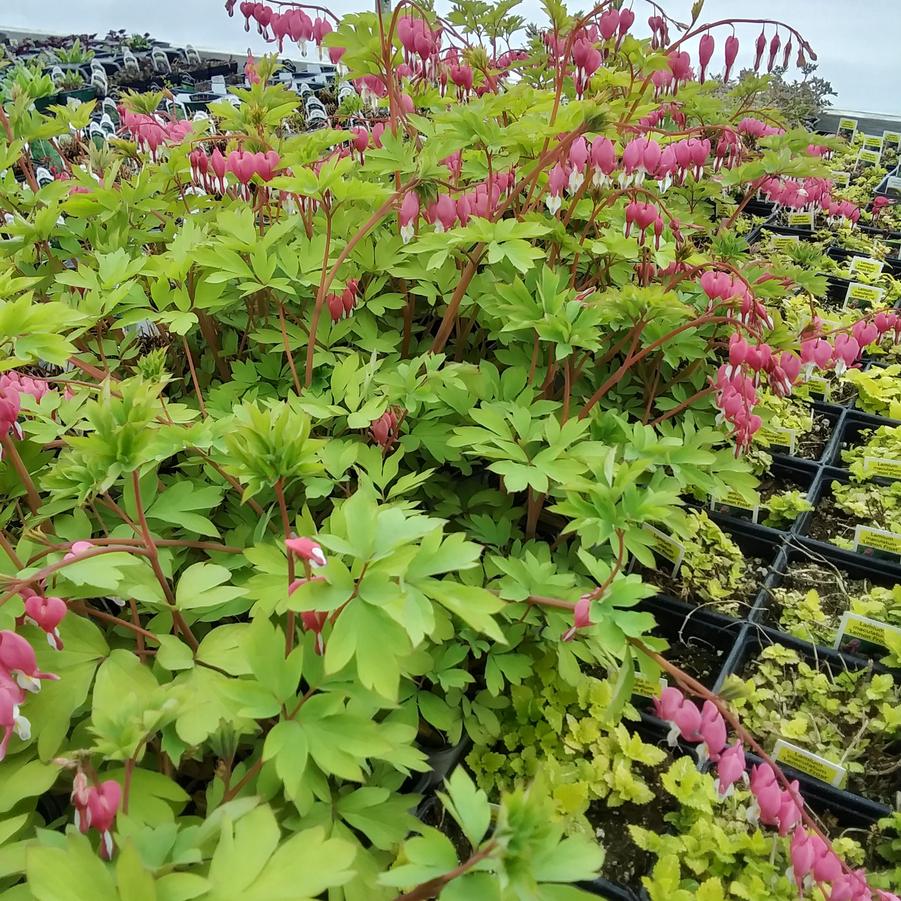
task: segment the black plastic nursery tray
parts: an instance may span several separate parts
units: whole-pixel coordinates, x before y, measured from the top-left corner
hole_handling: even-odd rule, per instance
[[[834,245],[828,249],[827,255],[836,261],[845,262],[849,262],[856,257],[866,258],[869,256],[866,252],[854,250],[837,245]],[[884,261],[883,271],[888,272],[896,276],[901,272],[901,260],[893,257],[887,257]]]
[[[846,669],[870,668],[876,672],[885,672],[885,669],[872,661],[817,646],[769,628],[749,626],[744,632],[732,658],[724,669],[713,690],[719,694],[729,674],[743,676],[749,663],[766,647],[772,644],[780,644],[794,650],[810,664],[818,666],[828,663],[837,673]],[[838,788],[780,761],[779,765],[790,779],[797,779],[800,783],[805,796],[817,797],[872,822],[891,813],[889,805],[871,799],[850,790]]]
[[[672,567],[665,561],[659,561],[659,568],[651,570],[633,560],[630,571],[640,574],[646,583],[655,585],[658,590],[658,597],[672,602],[686,611],[702,611],[720,615],[729,620],[744,620],[758,602],[759,588],[781,548],[780,534],[774,530],[739,521],[729,523],[719,522],[720,526],[741,550],[745,558],[758,570],[753,579],[753,584],[742,597],[723,602],[739,604],[738,616],[724,613],[716,608],[711,602],[703,601],[694,602],[690,593],[686,595],[681,589],[679,575],[672,577]],[[713,521],[717,521],[718,517],[712,516]]]
[[[901,554],[881,550],[874,546],[862,546],[857,550],[841,547],[833,542],[834,538],[853,539],[855,528],[858,524],[878,529],[878,522],[863,522],[854,519],[833,504],[832,482],[846,483],[850,481],[848,470],[832,467],[823,467],[814,488],[811,500],[815,509],[801,515],[797,525],[796,533],[804,542],[819,551],[835,551],[861,562],[876,560],[884,567],[901,573]]]
[[[671,647],[662,654],[666,659],[683,669],[688,675],[705,685],[713,685],[731,656],[744,627],[742,620],[700,609],[664,596],[656,596],[641,603],[636,609],[652,613],[657,623],[651,634],[655,637],[665,639]],[[651,722],[658,728],[661,722],[646,711],[653,710],[651,696],[660,686],[650,685],[636,675],[636,689],[631,702],[643,712],[643,720]],[[660,677],[671,682],[664,673]]]
[[[832,456],[827,462],[834,468],[847,468],[848,464],[842,459],[842,452],[866,442],[866,438],[861,434],[866,431],[872,431],[883,426],[901,426],[901,421],[886,418],[866,413],[862,411],[855,410],[849,412],[841,422],[837,437],[834,443]]]
[[[794,523],[778,528],[765,525],[762,521],[768,516],[765,503],[769,494],[792,490],[800,490],[809,499],[819,468],[818,463],[781,455],[773,455],[773,462],[768,471],[761,478],[762,485],[761,502],[756,525],[773,534],[775,541],[781,532],[793,531]],[[710,507],[714,519],[725,527],[730,528],[753,522],[754,511],[721,502],[717,502]],[[775,491],[768,492],[771,485]]]
[[[838,629],[831,630],[828,636],[819,634],[820,641],[812,641],[817,636],[809,631],[805,634],[790,633],[780,620],[782,608],[774,593],[781,588],[790,588],[805,593],[812,589],[826,594],[833,585],[845,586],[849,583],[864,582],[870,587],[892,588],[901,583],[901,572],[895,567],[882,565],[879,561],[859,559],[860,555],[844,553],[836,549],[822,550],[802,541],[790,539],[768,576],[761,592],[761,602],[750,615],[751,623],[761,624],[785,637],[813,642],[821,649],[833,651],[838,637]],[[866,651],[867,646],[850,635],[838,650],[845,656],[876,659],[883,656],[881,649],[873,648],[872,654]],[[840,609],[830,610],[826,611],[839,618],[848,608],[842,605]],[[803,624],[798,624],[799,629],[804,630]]]
[[[814,422],[814,428],[810,433],[799,435],[793,451],[786,445],[771,444],[766,450],[772,454],[786,457],[798,462],[808,461],[814,464],[827,461],[831,458],[833,443],[836,438],[836,428],[844,411],[842,407],[814,400],[811,405]]]

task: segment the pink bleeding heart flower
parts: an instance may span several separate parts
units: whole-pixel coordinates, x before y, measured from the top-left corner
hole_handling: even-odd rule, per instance
[[[618,36],[617,43],[617,49],[634,22],[635,18],[635,13],[629,8],[619,10]]]
[[[321,567],[327,565],[327,559],[320,545],[314,539],[307,537],[293,537],[285,540],[285,545],[289,552],[294,554],[314,567]]]
[[[548,195],[546,198],[546,204],[550,213],[555,216],[562,205],[562,200],[561,196],[569,178],[565,168],[558,162],[551,170],[548,176]]]
[[[725,798],[731,791],[733,785],[744,777],[746,769],[746,760],[742,743],[738,740],[735,745],[728,748],[721,753],[717,763],[718,785],[718,792],[721,799]]]
[[[802,821],[802,807],[798,802],[800,787],[796,779],[790,785],[789,789],[782,793],[779,810],[777,817],[780,837],[788,835]]]
[[[727,731],[725,721],[715,704],[711,700],[706,700],[701,711],[701,724],[699,733],[704,743],[707,757],[714,762],[718,760],[727,743]]]
[[[33,594],[25,600],[24,610],[25,618],[46,633],[48,642],[51,646],[58,650],[63,650],[63,643],[59,634],[58,626],[68,612],[67,606],[61,598],[53,596],[49,597]]]
[[[706,70],[714,53],[715,45],[715,39],[709,32],[700,38],[699,47],[699,79],[701,83],[704,83],[706,76]]]
[[[857,341],[860,348],[864,348],[872,344],[878,340],[880,334],[880,330],[876,323],[871,323],[864,320],[858,320],[852,327],[852,336]]]
[[[769,55],[767,65],[767,73],[772,72],[778,52],[781,46],[781,39],[777,30],[770,42],[769,51]]]
[[[63,558],[63,562],[68,562],[79,557],[87,552],[95,549],[97,547],[92,542],[84,540],[73,542],[70,549]]]
[[[620,22],[620,12],[615,9],[609,9],[600,16],[598,27],[602,38],[606,41],[614,37],[618,30]]]
[[[790,855],[793,874],[799,891],[803,889],[805,877],[811,873],[815,855],[813,842],[811,840],[811,836],[805,829],[796,829],[792,835],[790,847]]]
[[[659,718],[670,722],[674,721],[676,712],[682,707],[686,700],[683,694],[679,689],[672,686],[667,686],[662,691],[659,697],[653,699],[656,714]]]
[[[13,733],[25,742],[31,737],[30,722],[19,712],[25,700],[25,692],[15,681],[4,672],[0,670],[0,728],[4,733],[0,742],[0,762],[4,761]]]
[[[0,669],[4,670],[12,677],[21,688],[31,692],[40,692],[40,680],[58,680],[60,676],[50,673],[45,673],[39,670],[34,650],[26,639],[14,632],[3,629],[0,633]]]
[[[408,243],[414,234],[415,224],[419,216],[420,210],[420,206],[418,195],[413,191],[409,191],[404,197],[400,209],[398,217],[401,236],[404,244]]]
[[[317,655],[322,656],[325,651],[325,646],[322,632],[328,620],[329,613],[320,611],[305,611],[301,613],[301,620],[303,628],[307,631],[312,631],[315,635],[315,651]]]
[[[840,334],[835,337],[834,345],[834,349],[836,360],[835,366],[837,374],[841,375],[846,369],[852,367],[857,361],[860,355],[860,346],[857,340],[852,336],[844,334]]]
[[[114,849],[112,831],[121,801],[122,793],[121,786],[114,780],[106,780],[98,785],[80,789],[77,796],[73,789],[73,802],[75,806],[75,822],[80,831],[85,833],[92,828],[101,833],[100,856],[106,860],[111,860]]]
[[[739,52],[739,40],[734,34],[725,39],[725,64],[724,81],[728,82],[732,68]]]
[[[831,884],[841,877],[843,870],[841,862],[837,856],[821,837],[813,833],[810,838],[814,853],[814,857],[811,870],[814,880],[819,883]]]
[[[576,193],[584,182],[584,174],[590,155],[588,146],[584,137],[579,136],[571,145],[569,154],[570,172],[568,182],[569,189],[571,193]]]
[[[570,641],[579,629],[588,628],[591,624],[590,613],[592,598],[588,595],[584,595],[576,602],[573,612],[573,625],[562,634],[561,641]]]
[[[616,153],[614,145],[610,139],[599,135],[592,141],[591,150],[591,163],[594,170],[593,183],[596,188],[609,183],[609,178],[616,166]]]
[[[760,34],[757,39],[755,45],[755,59],[753,67],[755,72],[759,71],[761,61],[766,48],[766,38],[764,29],[762,29]]]
[[[434,204],[429,208],[429,217],[438,232],[443,232],[451,229],[455,225],[457,217],[455,201],[447,195],[440,195]]]

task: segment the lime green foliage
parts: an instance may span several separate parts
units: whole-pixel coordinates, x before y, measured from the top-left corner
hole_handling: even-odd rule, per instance
[[[488,901],[512,901],[524,897],[549,899],[559,897],[560,884],[593,879],[603,862],[603,852],[591,838],[583,836],[564,837],[562,827],[554,820],[552,807],[540,785],[519,788],[503,794],[497,806],[489,804],[488,796],[476,787],[461,767],[447,780],[445,791],[437,793],[444,808],[465,838],[471,853],[460,855],[448,836],[437,829],[419,823],[416,828],[417,835],[404,841],[396,865],[378,878],[380,884],[398,889],[408,889],[433,879],[440,879],[458,868],[473,868],[440,893],[442,898],[455,899],[479,898]],[[565,896],[574,899],[594,897],[573,887]]]
[[[901,531],[901,482],[896,481],[886,485],[870,482],[857,483],[853,482],[843,483],[835,481],[830,485],[836,508],[853,518],[854,522],[864,524],[876,528],[896,532]],[[837,536],[832,539],[834,543],[851,548],[852,537]]]
[[[765,898],[774,901],[793,901],[798,898],[797,888],[790,874],[789,837],[781,838],[773,832],[749,824],[746,813],[751,797],[748,791],[737,789],[724,802],[717,801],[713,775],[699,775],[690,758],[682,758],[673,764],[662,780],[663,787],[678,803],[678,808],[665,816],[671,828],[660,835],[633,825],[629,827],[636,844],[657,858],[652,873],[641,880],[653,901],[748,901]],[[863,837],[860,830],[850,830],[847,835],[833,834],[833,847],[851,867],[864,863],[865,852],[890,835],[889,824],[884,823]],[[872,885],[890,885],[894,876],[890,868],[873,875]],[[897,864],[898,856],[886,850],[880,864]],[[810,898],[823,899],[817,889]]]
[[[20,62],[3,70],[0,82],[0,100],[23,100],[28,103],[41,98],[53,95],[56,89],[49,74],[44,74],[43,66],[38,63],[26,63]]]
[[[824,662],[815,667],[792,649],[776,644],[765,648],[746,666],[746,677],[730,676],[726,687],[744,724],[771,751],[777,738],[783,738],[846,767],[849,772],[849,788],[870,796],[883,790],[875,776],[897,758],[890,747],[901,733],[901,691],[889,674],[873,674],[866,669],[852,670]]]
[[[530,782],[540,771],[553,799],[555,818],[564,824],[567,832],[592,832],[586,813],[595,802],[614,808],[627,802],[646,805],[655,797],[648,781],[651,771],[666,759],[665,751],[643,741],[625,725],[611,720],[609,712],[614,689],[612,682],[583,675],[574,686],[562,683],[547,660],[537,665],[535,676],[523,684],[509,688],[513,705],[500,716],[500,743],[475,748],[466,759],[480,787],[492,797]],[[635,712],[627,707],[625,713],[634,718]]]
[[[765,433],[766,429],[786,429],[794,432],[796,442],[812,429],[814,424],[813,410],[806,401],[793,397],[780,397],[768,392],[762,392],[759,399],[759,405],[755,408],[763,420],[763,430],[755,436],[755,440],[765,447],[775,446],[784,448],[784,443],[769,440]]]
[[[901,460],[901,427],[889,426],[881,426],[876,429],[865,429],[860,434],[860,442],[852,447],[842,451],[842,458],[857,481],[864,481],[878,475],[873,469],[864,462],[867,457],[879,460]]]
[[[752,602],[756,577],[744,552],[702,509],[686,514],[684,530],[679,535],[685,546],[685,555],[675,581],[679,588],[681,598],[696,603],[709,604],[719,611],[736,615],[744,605]]]
[[[94,55],[94,51],[86,48],[81,44],[80,39],[76,38],[69,48],[57,48],[53,53],[61,63],[65,63],[78,65],[90,62]]]
[[[794,520],[804,512],[814,509],[813,505],[807,499],[805,493],[799,490],[792,490],[773,495],[766,502],[767,515],[762,521],[764,525],[776,528],[788,528]]]
[[[884,415],[893,418],[901,418],[901,379],[898,378],[901,373],[901,364],[893,364],[883,367],[872,367],[864,371],[851,369],[845,373],[845,377],[858,391],[858,406],[866,412]]]

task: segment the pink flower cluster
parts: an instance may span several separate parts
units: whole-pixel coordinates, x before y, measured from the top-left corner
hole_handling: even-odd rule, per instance
[[[465,227],[471,217],[491,218],[501,199],[505,197],[515,182],[515,174],[511,171],[493,172],[491,177],[477,184],[469,191],[461,194],[455,199],[448,194],[440,194],[423,213],[423,218],[439,232],[444,232],[454,227],[457,223]],[[405,244],[412,238],[421,210],[418,196],[412,190],[404,196],[398,215],[401,236]],[[446,161],[452,174],[458,161],[449,157]]]
[[[397,21],[396,28],[398,37],[402,45],[404,62],[410,68],[413,75],[420,75],[432,79],[438,75],[439,57],[443,35],[443,30],[440,26],[433,31],[425,20],[408,16],[402,16]]]
[[[860,209],[851,201],[834,201],[831,196],[833,184],[829,179],[807,178],[802,181],[788,178],[769,177],[761,181],[760,190],[765,197],[776,205],[776,209],[785,208],[793,210],[822,210],[830,220],[837,220],[843,218],[848,220],[855,225],[860,217]]]
[[[739,133],[751,138],[758,139],[770,136],[781,135],[785,133],[784,129],[774,126],[769,125],[760,120],[753,117],[744,117],[736,126]]]
[[[732,305],[738,304],[738,322],[747,326],[763,326],[771,329],[773,324],[765,305],[754,297],[749,286],[741,279],[724,272],[709,269],[701,275],[700,284],[703,291],[710,301],[711,310],[716,301]]]
[[[660,241],[664,226],[663,220],[657,207],[652,203],[633,200],[626,205],[625,212],[625,224],[624,233],[627,238],[635,225],[640,232],[639,243],[643,245],[645,241],[648,229],[653,229],[655,240],[655,247],[659,249]]]
[[[391,449],[397,441],[399,421],[398,415],[393,409],[388,409],[370,424],[369,433],[374,443],[387,451]]]
[[[677,688],[668,685],[654,702],[656,714],[671,725],[668,742],[674,747],[679,738],[689,743],[700,745],[698,753],[699,761],[711,760],[717,766],[717,787],[720,798],[724,799],[731,794],[736,783],[746,780],[753,796],[748,813],[748,821],[776,828],[782,837],[791,835],[790,852],[791,870],[800,892],[815,882],[824,890],[828,889],[831,901],[899,901],[895,895],[882,891],[873,892],[867,884],[865,870],[848,871],[826,841],[817,833],[803,828],[803,802],[798,781],[791,782],[786,790],[781,787],[773,768],[766,762],[753,766],[748,777],[745,754],[741,740],[729,746],[726,722],[714,702],[706,699],[701,710]]]
[[[120,784],[114,780],[107,780],[96,785],[90,785],[83,771],[79,770],[74,777],[71,801],[75,809],[74,822],[81,833],[86,833],[92,828],[97,830],[101,835],[100,856],[107,861],[112,858],[114,847],[111,833],[121,801],[122,791]]]
[[[22,433],[17,421],[21,408],[21,395],[26,394],[32,396],[36,401],[40,401],[43,396],[49,392],[49,386],[45,380],[23,375],[17,371],[11,370],[0,375],[0,437],[4,437],[12,431],[17,437],[21,439]]]
[[[286,37],[297,43],[305,57],[307,41],[314,41],[318,48],[320,59],[322,41],[333,29],[328,19],[317,17],[313,21],[302,9],[296,8],[279,13],[261,2],[240,2],[239,9],[245,20],[244,29],[249,33],[251,18],[256,22],[258,32],[268,41],[274,41],[278,43],[279,52],[283,52],[284,41]],[[229,15],[233,15],[235,0],[226,0],[226,9]],[[344,50],[340,50],[337,60],[330,54],[333,64],[337,62]]]
[[[850,333],[840,333],[834,336],[831,343],[826,338],[815,335],[807,338],[801,342],[801,359],[804,371],[807,376],[815,369],[826,370],[834,369],[840,375],[848,368],[855,366],[866,348],[881,342],[884,336],[891,333],[894,342],[901,341],[901,318],[894,311],[885,311],[876,314],[871,320],[867,318],[860,319],[851,326]],[[813,324],[818,330],[822,324],[817,319]]]
[[[280,155],[274,150],[254,153],[242,150],[233,150],[225,157],[217,146],[209,157],[203,147],[197,147],[188,156],[194,183],[209,192],[226,193],[226,174],[230,172],[235,176],[240,185],[245,196],[249,196],[249,185],[256,175],[262,182],[268,182],[278,170],[280,165]]]
[[[13,733],[23,740],[30,739],[30,723],[21,713],[21,708],[26,699],[26,692],[39,693],[41,680],[57,680],[59,676],[42,672],[38,667],[34,649],[25,638],[10,630],[1,630],[0,635],[0,727],[3,731],[3,736],[0,740],[0,762],[4,759]]]
[[[191,120],[178,120],[166,121],[152,115],[137,113],[132,113],[123,107],[119,109],[123,128],[131,134],[140,149],[149,150],[154,161],[160,147],[170,144],[179,144],[186,139],[192,130],[193,124]]]
[[[340,293],[332,293],[327,296],[326,301],[332,321],[337,322],[346,316],[349,317],[355,308],[357,300],[358,290],[358,282],[355,278],[347,281],[344,291]]]

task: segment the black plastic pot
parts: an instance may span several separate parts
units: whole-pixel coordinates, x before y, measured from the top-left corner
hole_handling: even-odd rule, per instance
[[[729,674],[742,675],[748,663],[757,656],[764,647],[776,643],[791,648],[813,665],[830,662],[838,672],[847,668],[856,669],[872,667],[874,671],[885,672],[884,668],[868,660],[814,645],[765,627],[747,628],[730,665],[725,667],[713,690],[719,694]],[[850,791],[837,788],[780,762],[780,767],[790,779],[797,779],[805,796],[816,797],[842,810],[872,822],[891,813],[889,806]]]
[[[861,257],[866,258],[868,255],[864,252],[845,248],[838,245],[834,245],[828,249],[827,255],[837,261],[849,263],[856,257]],[[883,271],[896,276],[901,272],[901,260],[895,258],[887,257],[884,262]]]
[[[665,657],[678,661],[681,653],[693,651],[705,653],[715,659],[708,675],[703,674],[693,667],[685,670],[689,675],[706,684],[712,685],[717,680],[722,669],[730,659],[734,648],[743,631],[743,621],[717,613],[704,610],[664,596],[656,596],[643,602],[635,609],[652,613],[657,624],[651,633],[654,637],[665,639],[670,645],[670,650],[664,653]],[[653,708],[651,699],[640,695],[633,695],[632,704],[645,713]],[[649,714],[641,718],[661,726],[660,721]]]
[[[831,458],[826,462],[834,468],[847,469],[847,464],[842,458],[842,451],[858,446],[866,441],[863,432],[877,429],[883,426],[901,426],[901,421],[886,418],[866,413],[862,411],[852,410],[844,417],[839,427],[836,440],[833,445]]]
[[[787,236],[797,236],[802,240],[813,240],[813,233],[811,229],[795,227],[768,222],[761,226],[761,232],[771,232],[775,234]]]
[[[732,538],[742,551],[746,558],[758,558],[762,560],[767,572],[779,553],[781,546],[781,535],[774,530],[737,520],[728,521],[714,514],[710,516]],[[673,609],[680,609],[684,611],[683,616],[693,611],[716,615],[727,621],[736,622],[745,618],[759,601],[759,586],[763,580],[763,576],[750,595],[740,600],[746,607],[744,616],[734,617],[718,612],[708,605],[697,604],[682,600],[665,591],[659,591],[652,603],[658,603],[661,599],[673,605]],[[641,572],[641,567],[633,562],[631,572]]]
[[[860,555],[843,553],[839,550],[820,550],[800,541],[790,541],[769,574],[761,592],[761,602],[752,613],[750,618],[753,624],[761,624],[781,637],[802,640],[784,631],[779,622],[780,609],[775,599],[774,591],[784,585],[793,565],[801,563],[819,564],[827,571],[838,570],[842,577],[849,580],[865,580],[872,585],[890,589],[901,583],[901,573],[895,567],[883,565],[880,561],[854,559]],[[878,654],[872,656],[847,646],[837,651],[842,657],[874,659],[882,655]],[[834,641],[827,646],[817,646],[833,652]],[[810,588],[817,587],[811,579]]]
[[[778,481],[784,483],[788,489],[796,488],[804,492],[808,499],[819,471],[818,463],[797,458],[773,454],[773,461],[768,474]],[[711,509],[717,520],[730,526],[752,523],[752,512],[723,504],[717,504]],[[779,529],[757,522],[760,528],[772,533],[775,541],[784,532],[793,531],[795,523],[790,524],[787,528]],[[766,507],[760,506],[759,519],[763,520],[766,516]],[[832,438],[828,445],[832,444]]]
[[[645,897],[645,893],[637,894],[628,888],[603,878],[599,877],[591,882],[576,883],[577,887],[591,894],[610,901],[638,901]]]
[[[811,500],[815,509],[805,513],[799,519],[795,533],[802,542],[818,552],[837,552],[845,558],[865,565],[875,560],[884,568],[888,568],[901,574],[901,558],[894,555],[888,557],[869,548],[858,551],[845,549],[811,533],[811,527],[820,511],[824,499],[831,498],[832,492],[831,486],[834,481],[846,483],[850,480],[848,471],[832,467],[823,467],[815,484]],[[857,525],[852,521],[850,525]]]
[[[410,777],[403,790],[428,796],[441,786],[451,773],[471,749],[472,745],[471,739],[466,734],[463,739],[455,745],[446,745],[435,749],[421,748],[425,751],[431,770]]]

